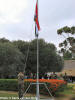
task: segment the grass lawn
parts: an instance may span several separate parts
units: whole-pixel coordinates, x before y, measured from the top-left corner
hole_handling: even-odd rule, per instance
[[[57,96],[56,100],[75,100],[75,89],[74,88],[75,84],[69,84],[68,83],[67,88],[65,88],[63,92],[60,92],[58,98]]]
[[[19,100],[15,98],[18,98],[18,93],[16,92],[4,91],[0,91],[0,100],[17,100]],[[35,94],[25,94],[27,95],[25,96],[30,98],[31,97],[35,97]],[[50,97],[46,96],[41,95],[41,98],[48,98]],[[3,99],[1,99],[2,96]],[[35,99],[36,98],[32,99],[35,100]],[[5,98],[6,99],[4,99],[4,98]]]
[[[0,91],[0,100],[19,100],[15,98],[18,98],[18,93],[16,92],[4,91]]]
[[[60,96],[60,94],[65,95],[75,95],[75,89],[74,88],[75,84],[69,84],[68,83],[67,88],[64,89],[64,91],[59,93]]]
[[[73,88],[68,86],[63,92],[60,92],[60,94],[68,95],[72,94],[70,95],[75,95],[75,90],[73,90]]]
[[[75,91],[73,87],[75,86],[74,84],[68,84],[67,88],[62,92],[60,92],[58,97],[54,99],[57,100],[65,100],[66,97],[66,100],[72,100],[69,98],[75,98]],[[18,100],[18,93],[16,92],[4,91],[0,91],[0,100]],[[30,96],[31,96],[31,97],[35,95],[27,94],[27,97]],[[43,95],[43,97],[44,97],[44,96]],[[3,99],[4,98],[6,99]]]

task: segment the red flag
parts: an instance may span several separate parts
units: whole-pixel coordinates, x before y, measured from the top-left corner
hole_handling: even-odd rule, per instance
[[[38,7],[36,2],[36,6],[34,19],[37,26],[38,30],[40,30],[40,27],[38,19]]]

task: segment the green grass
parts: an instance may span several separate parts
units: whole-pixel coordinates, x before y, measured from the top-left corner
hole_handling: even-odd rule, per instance
[[[61,91],[60,94],[67,95],[71,95],[69,94],[74,95],[75,94],[75,90],[73,89],[72,85],[67,85],[67,86],[62,93]]]
[[[70,94],[72,94],[70,95],[75,94],[75,91],[68,89],[69,90],[65,90],[62,92],[59,93],[62,94],[66,95]]]
[[[17,100],[19,99],[14,99],[17,98],[18,98],[18,93],[5,91],[0,91],[0,100]],[[14,96],[15,98],[13,98]],[[2,98],[3,99],[1,99],[1,98]],[[4,98],[5,98],[6,99],[4,99]]]
[[[0,91],[0,100],[18,100],[20,100],[15,98],[18,98],[18,92],[14,92],[6,91]],[[31,97],[29,96],[34,97],[36,97],[32,94],[27,94],[26,97]],[[3,99],[1,99],[1,98],[2,98]],[[7,99],[4,99],[5,98]],[[14,98],[15,99],[13,99],[13,98]]]
[[[65,97],[63,98],[71,96],[75,97],[75,91],[72,86],[73,85],[68,85],[67,88],[64,89],[64,91],[59,93],[59,97],[62,97],[60,98]],[[0,97],[6,97],[9,99],[2,99],[0,98],[0,100],[18,100],[20,99],[13,99],[13,97],[17,97],[18,98],[18,92],[14,92],[6,91],[0,91]],[[27,98],[29,95],[31,94],[27,94]],[[58,98],[58,97],[57,96],[57,98]],[[11,98],[12,99],[10,99],[10,98]],[[57,100],[57,99],[56,98],[56,100]]]
[[[12,94],[8,93],[10,94],[6,93],[0,93],[0,97],[13,97],[11,96],[15,97],[19,97],[18,96],[17,94]]]

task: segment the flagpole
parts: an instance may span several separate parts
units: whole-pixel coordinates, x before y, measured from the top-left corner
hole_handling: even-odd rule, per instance
[[[37,37],[37,87],[36,91],[37,95],[37,100],[39,100],[39,46],[38,35]]]
[[[39,98],[39,43],[38,38],[39,34],[37,32],[36,38],[37,36],[37,86],[36,90],[37,100],[39,100],[40,96]],[[37,1],[37,10],[38,8],[38,0]]]

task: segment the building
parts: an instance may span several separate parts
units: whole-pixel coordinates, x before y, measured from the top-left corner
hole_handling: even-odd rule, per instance
[[[71,76],[75,76],[75,60],[65,60],[64,63],[64,67],[62,71],[63,75],[65,73],[67,73],[67,75]]]
[[[75,60],[65,60],[64,63],[64,67],[62,71],[61,70],[60,74],[65,75],[66,72],[66,74],[71,81],[75,81]]]

